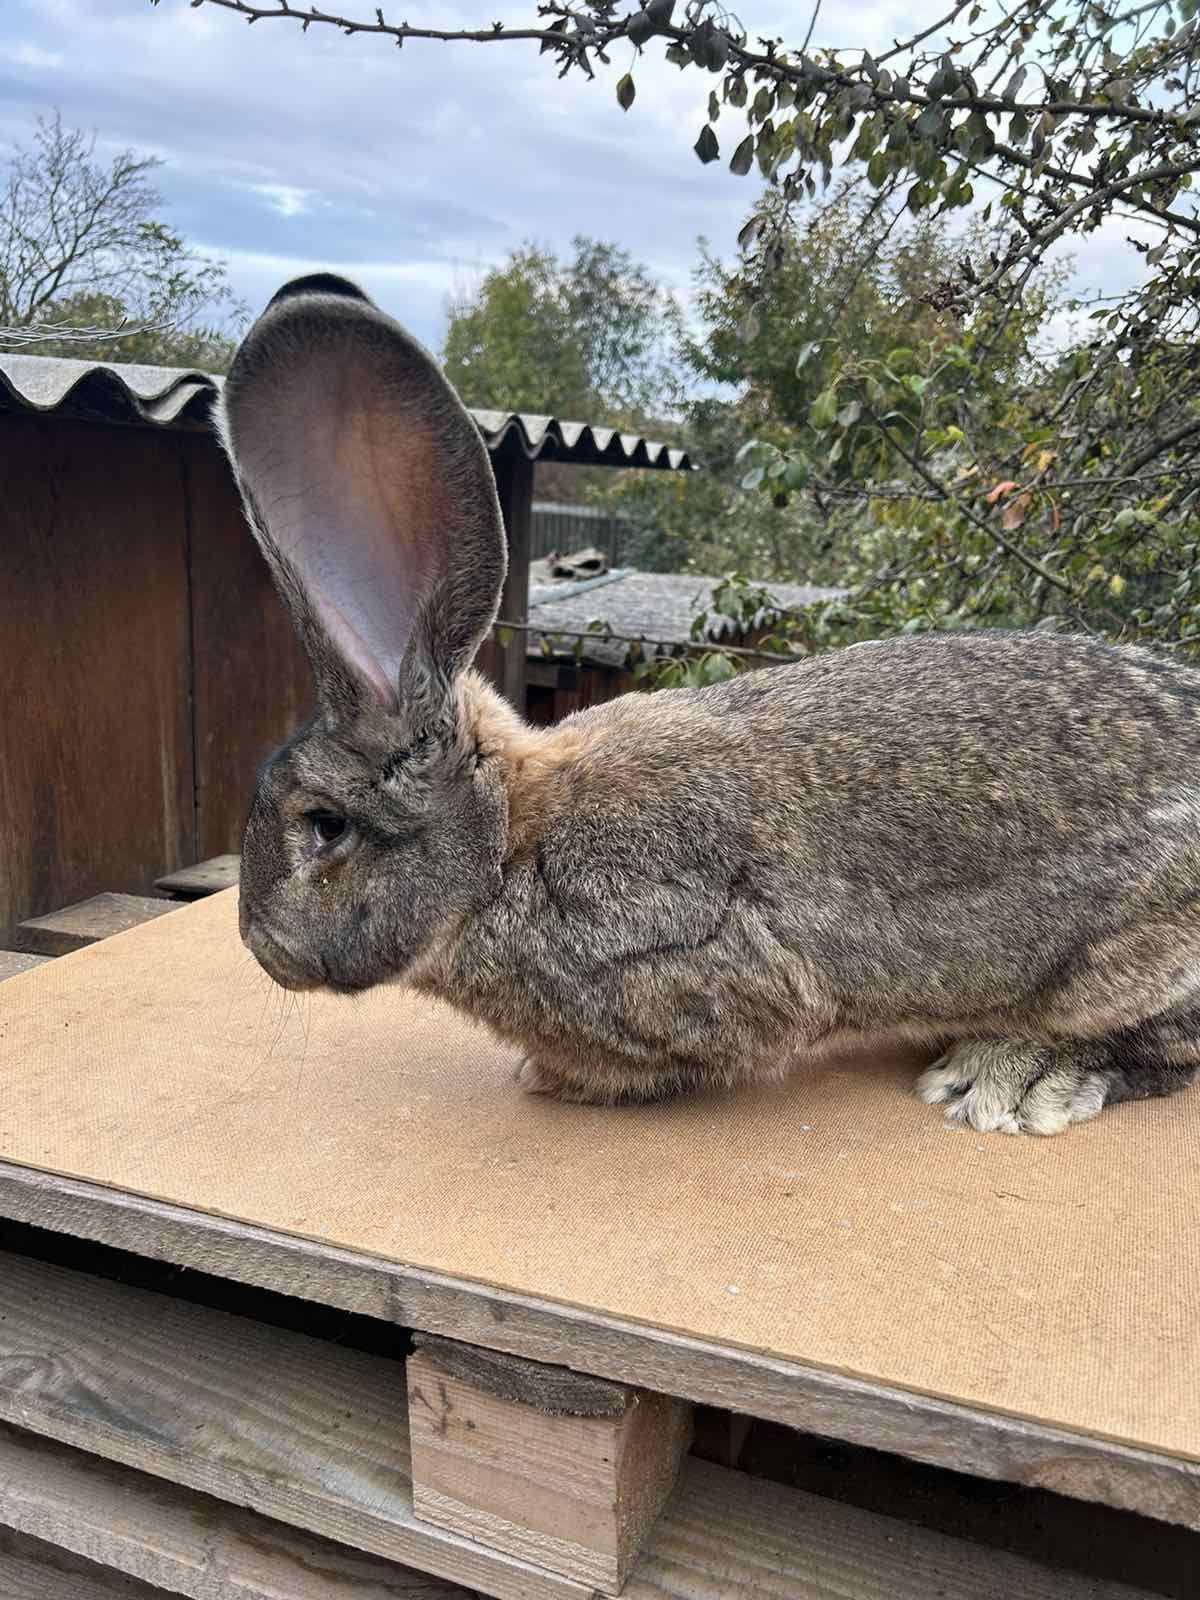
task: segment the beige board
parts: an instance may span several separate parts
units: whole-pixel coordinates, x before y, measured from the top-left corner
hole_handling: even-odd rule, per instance
[[[781,1086],[616,1111],[560,1105],[522,1095],[512,1080],[516,1056],[449,1011],[394,988],[355,1000],[282,996],[237,943],[235,895],[229,891],[6,982],[0,992],[0,1158],[475,1282],[1192,1460],[1200,1459],[1200,1254],[1193,1224],[1200,1192],[1200,1092],[1119,1107],[1055,1140],[1015,1139],[951,1129],[910,1095],[913,1065],[874,1058],[809,1068]]]

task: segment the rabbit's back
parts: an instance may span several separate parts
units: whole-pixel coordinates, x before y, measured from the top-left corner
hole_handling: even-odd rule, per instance
[[[616,1041],[635,1031],[652,1041],[703,1010],[690,1035],[711,1025],[715,1053],[728,1048],[722,1030],[732,1006],[739,1027],[776,1033],[802,1012],[832,1036],[909,1028],[926,1036],[963,1027],[1061,1029],[1090,1034],[1158,1011],[1200,982],[1200,675],[1141,653],[1055,636],[970,634],[885,642],[744,676],[715,688],[634,695],[567,720],[554,735],[574,750],[559,774],[555,809],[528,860],[513,865],[508,894],[479,926],[480,943],[460,951],[459,986],[476,970],[504,971],[495,947],[510,939],[522,977],[521,993],[489,979],[475,1000],[498,1018],[517,1010],[527,1034],[547,1010]],[[725,1009],[698,1002],[705,989],[723,995]]]

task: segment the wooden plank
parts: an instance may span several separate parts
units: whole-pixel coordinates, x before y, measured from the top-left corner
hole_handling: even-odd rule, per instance
[[[436,1600],[472,1600],[469,1591],[222,1502],[13,1429],[0,1427],[0,1523],[127,1576],[129,1599],[164,1590],[196,1600]],[[0,1555],[0,1595],[8,1596]]]
[[[238,854],[226,853],[194,865],[181,868],[156,880],[155,887],[164,893],[183,900],[193,900],[236,886],[240,875],[240,858]]]
[[[15,1256],[0,1258],[0,1420],[331,1539],[507,1600],[581,1600],[587,1589],[417,1520],[413,1510],[403,1365],[321,1341]]]
[[[50,957],[15,951],[0,950],[0,982],[44,963]]]
[[[94,1455],[199,1489],[262,1512],[267,1498],[280,1521],[310,1524],[317,1513],[335,1541],[369,1550],[386,1536],[406,1548],[408,1564],[463,1582],[498,1597],[589,1596],[592,1592],[412,1521],[404,1475],[403,1388],[387,1391],[378,1374],[388,1364],[232,1317],[9,1257],[0,1276],[0,1412],[32,1432],[88,1443]],[[929,1600],[1136,1600],[1131,1588],[1047,1570],[1033,1563],[690,1460],[623,1593],[633,1600]],[[136,1474],[109,1475],[60,1452],[33,1470],[19,1433],[0,1434],[0,1518],[39,1528],[136,1571],[178,1580],[197,1543],[188,1529],[195,1503],[155,1489],[153,1505],[177,1508],[160,1515],[141,1504]],[[257,1592],[203,1585],[197,1576],[182,1592],[203,1600],[252,1600]],[[222,1548],[241,1556],[243,1546],[209,1544],[218,1572]],[[203,1513],[198,1520],[201,1539],[212,1539],[213,1521]],[[70,1474],[78,1469],[91,1477],[86,1490]]]
[[[508,544],[508,567],[499,613],[501,621],[523,622],[527,621],[534,471],[534,464],[511,439],[492,459]],[[497,682],[508,701],[523,714],[525,709],[528,639],[524,632],[516,631],[508,645],[497,647]]]
[[[626,1382],[974,1475],[1044,1489],[1200,1530],[1200,1464],[787,1361],[412,1268],[86,1183],[0,1162],[0,1214],[12,1219],[344,1310]]]
[[[439,1341],[410,1355],[407,1365],[414,1507],[420,1518],[611,1594],[619,1592],[645,1539],[674,1486],[691,1434],[690,1408],[685,1403],[622,1385],[583,1381],[575,1395],[563,1390],[570,1371],[501,1357],[498,1371],[483,1352]]]
[[[55,1548],[0,1527],[0,1595],[5,1600],[165,1600],[163,1593],[119,1572],[107,1571],[60,1548]]]
[[[161,916],[176,909],[179,902],[145,896],[106,892],[40,917],[28,919],[17,926],[16,941],[24,951],[50,957],[64,955]]]
[[[1123,1585],[1046,1568],[1017,1555],[986,1549],[868,1512],[694,1461],[689,1464],[624,1593],[624,1600],[935,1600],[1150,1600],[1147,1594]]]
[[[196,840],[191,860],[239,850],[259,764],[312,711],[314,692],[310,668],[247,525],[227,461],[212,435],[200,434],[180,439],[190,527],[189,549],[193,638]]]
[[[43,419],[0,417],[0,544],[6,555],[0,596],[0,770],[4,775],[5,826],[0,832],[0,936],[22,919],[113,886],[142,887],[158,872],[193,857],[193,783],[185,517],[177,440],[171,433]]]

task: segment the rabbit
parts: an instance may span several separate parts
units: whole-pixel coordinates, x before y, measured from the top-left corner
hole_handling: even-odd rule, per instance
[[[1168,1094],[1191,1082],[1200,1063],[1200,673],[1142,651],[1059,634],[959,632],[861,644],[702,688],[630,694],[543,728],[530,727],[471,665],[496,616],[506,570],[505,535],[487,452],[478,430],[429,354],[352,283],[324,273],[282,287],[240,345],[219,402],[218,426],[253,530],[315,671],[316,714],[262,769],[245,833],[240,884],[240,935],[266,972],[284,987],[350,994],[395,981],[440,998],[521,1050],[520,1084],[566,1101],[614,1103],[769,1080],[829,1051],[910,1041],[938,1058],[917,1082],[919,1096],[975,1130],[1053,1135],[1113,1102]]]

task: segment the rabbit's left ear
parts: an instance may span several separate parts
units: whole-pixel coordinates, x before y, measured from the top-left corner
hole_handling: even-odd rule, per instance
[[[314,668],[325,714],[345,718],[371,699],[390,712],[424,718],[445,707],[455,675],[469,664],[496,615],[506,564],[504,531],[488,455],[477,428],[427,352],[353,285],[327,274],[291,282],[277,294],[241,345],[225,384],[219,422],[254,531]]]

